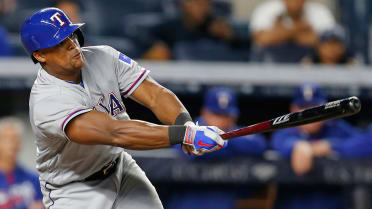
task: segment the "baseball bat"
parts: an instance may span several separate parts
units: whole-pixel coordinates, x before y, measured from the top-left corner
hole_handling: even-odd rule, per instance
[[[361,108],[361,102],[356,96],[351,97],[326,103],[318,106],[309,108],[299,111],[290,113],[262,122],[249,126],[227,132],[220,135],[224,139],[228,139],[246,135],[254,134],[272,131],[274,130],[288,128],[325,120],[329,120],[348,116],[353,115],[359,112]]]

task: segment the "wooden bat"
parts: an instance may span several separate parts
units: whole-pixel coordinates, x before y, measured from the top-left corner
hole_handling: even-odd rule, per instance
[[[249,126],[227,132],[220,136],[224,139],[228,139],[246,135],[254,134],[272,131],[274,130],[288,128],[325,120],[329,120],[348,116],[353,115],[359,112],[361,108],[361,102],[356,96],[351,97],[326,103],[322,105],[305,109],[297,112],[294,112],[284,115],[262,122]]]

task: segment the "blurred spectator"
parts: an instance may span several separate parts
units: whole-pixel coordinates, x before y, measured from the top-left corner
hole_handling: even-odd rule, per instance
[[[10,56],[12,55],[11,48],[10,44],[7,30],[0,24],[0,56]],[[0,19],[4,16],[13,11],[16,7],[16,0],[0,0]]]
[[[298,175],[304,175],[312,170],[314,158],[331,156],[333,154],[343,157],[356,157],[371,156],[372,152],[369,155],[368,152],[362,151],[366,147],[360,146],[367,141],[361,132],[353,127],[343,120],[339,119],[330,121],[313,123],[293,128],[281,130],[272,134],[272,147],[279,152],[282,157],[290,159],[293,170]],[[336,186],[333,187],[329,186],[308,185],[303,187],[300,186],[284,191],[286,187],[279,188],[278,196],[277,208],[292,208],[311,209],[315,208],[320,209],[338,209],[342,208],[342,192],[340,188]],[[306,108],[322,104],[326,102],[326,98],[322,89],[316,85],[312,84],[305,84],[298,89],[292,101],[291,112],[298,111]]]
[[[17,0],[0,0],[0,17],[4,15],[8,15],[7,14],[12,12],[16,9],[17,5]]]
[[[245,195],[247,191],[239,190],[239,192],[236,188],[219,186],[218,188],[208,187],[194,188],[184,188],[181,190],[177,188],[178,191],[173,194],[168,205],[167,209],[204,209],[208,208],[219,209],[232,209],[236,208],[236,199],[241,195]],[[200,125],[218,126],[221,130],[227,131],[238,128],[236,124],[236,121],[239,115],[239,110],[237,104],[237,99],[235,93],[226,88],[218,87],[209,90],[204,97],[204,105],[201,111],[201,115],[197,120]],[[205,155],[196,157],[191,157],[192,160],[211,160],[221,158],[225,158],[237,156],[251,156],[260,157],[266,149],[266,142],[263,135],[257,134],[233,139],[229,141],[228,147],[215,153],[206,153]]]
[[[318,39],[318,34],[320,34],[324,31],[335,27],[335,20],[329,9],[319,3],[314,2],[310,2],[306,0],[270,0],[270,1],[263,3],[254,10],[251,19],[251,30],[253,34],[254,41],[258,47],[255,53],[254,60],[259,61],[288,62],[298,62],[306,55],[310,52],[311,48],[316,46]]]
[[[60,9],[65,12],[72,22],[76,23],[77,22],[82,22],[80,12],[80,6],[76,1],[72,0],[57,0],[54,5],[55,7]]]
[[[312,64],[310,63],[319,64],[325,64],[329,65],[340,64],[354,64],[355,62],[351,53],[349,49],[347,48],[346,43],[345,33],[342,28],[337,28],[332,30],[328,30],[322,33],[318,44],[311,56],[305,57],[302,61],[302,63],[307,64]]]
[[[11,48],[7,31],[0,25],[0,56],[11,56],[12,54],[12,52]]]
[[[0,120],[0,198],[0,209],[41,209],[43,206],[41,201],[42,197],[38,177],[34,174],[26,170],[17,164],[17,157],[21,144],[21,139],[23,132],[23,123],[14,118],[4,118]]]
[[[205,40],[212,40],[217,44],[223,44],[235,47],[237,48],[249,46],[248,30],[240,30],[241,27],[234,25],[224,18],[215,16],[212,7],[212,0],[179,0],[178,2],[180,10],[180,16],[166,20],[158,25],[154,26],[151,32],[154,39],[151,43],[147,43],[151,46],[143,56],[145,59],[166,60],[176,57],[174,51],[177,43],[188,41],[187,45],[192,45],[194,41]]]

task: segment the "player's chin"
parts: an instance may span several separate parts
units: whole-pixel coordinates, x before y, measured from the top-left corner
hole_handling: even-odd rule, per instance
[[[83,58],[79,58],[77,59],[72,59],[72,61],[71,61],[73,66],[75,69],[79,69],[83,67],[85,63],[84,59]]]

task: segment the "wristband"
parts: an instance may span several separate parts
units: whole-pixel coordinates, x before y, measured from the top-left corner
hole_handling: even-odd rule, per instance
[[[188,114],[190,113],[184,112],[183,112],[179,114],[176,119],[174,123],[174,125],[184,125],[186,122],[191,121],[192,123],[192,119],[190,115]]]
[[[187,127],[182,125],[172,125],[174,126],[169,126],[168,131],[168,135],[171,146],[172,145],[184,143],[183,142],[185,136],[186,130]]]

